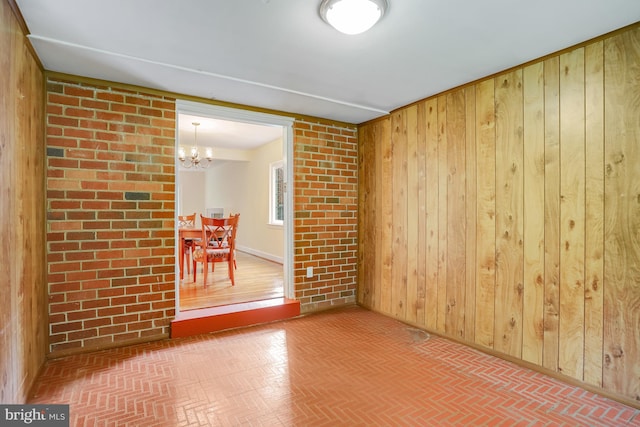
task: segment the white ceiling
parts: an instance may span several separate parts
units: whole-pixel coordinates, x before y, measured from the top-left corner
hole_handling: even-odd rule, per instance
[[[196,136],[194,122],[200,123],[197,130],[197,142],[199,146],[208,146],[212,147],[239,150],[250,150],[283,137],[283,130],[282,126],[269,126],[197,116],[186,114],[180,114],[178,118],[178,143],[188,148],[194,144]]]
[[[319,0],[16,0],[31,34],[30,40],[46,69],[286,112],[309,115],[357,124],[380,116],[409,103],[587,40],[640,20],[640,0],[390,0],[387,13],[376,27],[361,35],[349,36],[339,33],[325,23],[318,15]]]

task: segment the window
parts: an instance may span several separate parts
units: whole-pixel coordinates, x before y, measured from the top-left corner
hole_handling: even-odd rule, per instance
[[[284,216],[284,165],[283,161],[279,161],[270,164],[270,205],[269,224],[283,226]]]

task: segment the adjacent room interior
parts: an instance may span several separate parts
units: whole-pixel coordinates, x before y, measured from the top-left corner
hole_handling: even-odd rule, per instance
[[[181,311],[284,297],[284,261],[285,255],[284,220],[283,174],[285,153],[283,141],[287,131],[281,126],[263,125],[179,113],[177,147],[188,152],[211,150],[212,159],[195,162],[186,159],[178,163],[176,202],[178,216],[196,215],[191,227],[201,231],[200,216],[222,218],[241,213],[236,244],[235,276],[238,286],[232,285],[224,265],[211,273],[205,287],[202,271],[194,277],[193,254],[202,238],[188,239],[181,238],[180,232],[194,233],[194,230],[179,230],[176,253],[180,253],[180,245],[186,245],[183,258],[178,257],[179,276],[176,291],[177,308]]]

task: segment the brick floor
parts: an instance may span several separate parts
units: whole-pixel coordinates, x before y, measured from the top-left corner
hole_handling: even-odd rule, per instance
[[[250,328],[124,347],[49,361],[36,383],[29,403],[69,403],[72,426],[410,426],[640,426],[640,411],[455,343],[422,332],[394,320],[358,307],[343,309]]]

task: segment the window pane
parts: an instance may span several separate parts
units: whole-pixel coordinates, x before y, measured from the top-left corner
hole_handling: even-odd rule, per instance
[[[270,224],[282,226],[284,219],[285,182],[284,169],[284,164],[281,160],[270,164],[270,190],[269,213],[269,222]]]
[[[283,169],[284,168],[280,167],[275,170],[275,184],[276,189],[275,194],[275,219],[279,221],[284,221],[284,176]]]

